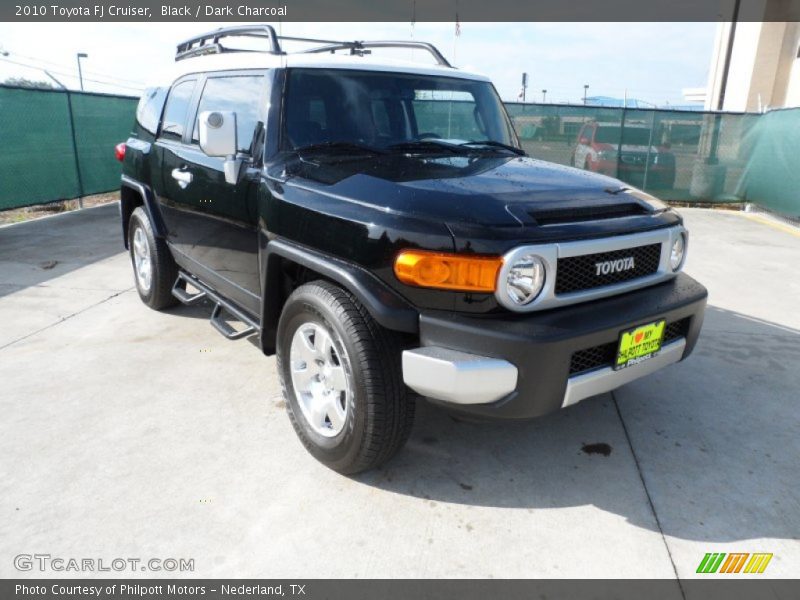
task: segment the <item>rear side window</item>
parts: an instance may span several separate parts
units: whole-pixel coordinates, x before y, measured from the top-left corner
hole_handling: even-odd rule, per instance
[[[155,88],[147,88],[144,92],[137,107],[136,116],[137,125],[143,130],[153,135],[156,135],[160,118],[164,105],[167,94],[167,88],[153,87]]]
[[[195,84],[195,80],[187,80],[179,83],[172,88],[169,95],[164,113],[161,130],[161,137],[168,139],[181,140],[184,130],[188,108],[194,91]]]
[[[237,123],[237,144],[239,152],[249,152],[251,147],[257,123],[261,120],[262,108],[265,104],[263,96],[264,92],[265,82],[263,74],[235,76],[215,77],[207,78],[199,104],[192,139],[195,143],[199,142],[199,114],[204,111],[232,111],[236,113]]]

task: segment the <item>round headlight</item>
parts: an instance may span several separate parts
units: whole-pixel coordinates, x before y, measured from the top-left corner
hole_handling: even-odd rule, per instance
[[[545,268],[542,259],[533,254],[528,254],[517,259],[511,266],[506,276],[505,289],[508,296],[513,303],[521,306],[527,304],[537,297],[544,285],[545,279]]]
[[[674,240],[671,248],[670,259],[670,266],[673,271],[677,271],[682,265],[685,255],[686,243],[685,234],[681,233]]]

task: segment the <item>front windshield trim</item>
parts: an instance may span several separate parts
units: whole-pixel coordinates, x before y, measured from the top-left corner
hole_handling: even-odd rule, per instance
[[[344,77],[371,76],[382,76],[394,78],[406,78],[429,79],[437,82],[446,81],[457,82],[462,85],[482,86],[493,104],[492,110],[495,110],[493,127],[498,130],[499,135],[487,135],[487,139],[483,140],[468,139],[468,143],[496,142],[518,149],[523,153],[519,140],[505,106],[492,81],[461,77],[445,74],[437,74],[354,69],[330,67],[321,68],[305,67],[287,67],[284,88],[281,100],[279,137],[278,146],[282,151],[296,151],[299,147],[310,144],[293,144],[287,130],[289,119],[289,107],[292,90],[293,75],[299,72],[312,73],[337,73]],[[353,142],[378,148],[388,148],[391,144],[383,146],[355,140],[339,139],[331,139],[332,143],[348,143]],[[414,143],[415,139],[398,140],[402,143]],[[412,122],[416,127],[416,119]]]

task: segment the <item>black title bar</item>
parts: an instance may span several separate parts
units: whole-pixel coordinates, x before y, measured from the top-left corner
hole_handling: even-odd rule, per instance
[[[135,21],[146,22],[229,21],[258,22],[413,22],[600,22],[659,22],[732,21],[735,14],[738,21],[800,21],[800,0],[474,0],[306,0],[144,0],[16,0],[0,3],[0,20],[21,22],[52,21],[114,22]]]

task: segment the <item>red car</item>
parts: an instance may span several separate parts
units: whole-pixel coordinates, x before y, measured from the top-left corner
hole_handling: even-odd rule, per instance
[[[672,189],[675,181],[675,156],[669,149],[669,144],[658,144],[660,136],[655,135],[652,129],[646,125],[626,124],[623,131],[618,123],[606,123],[590,122],[583,125],[579,133],[576,147],[573,156],[573,166],[618,178],[637,187],[652,189]]]

